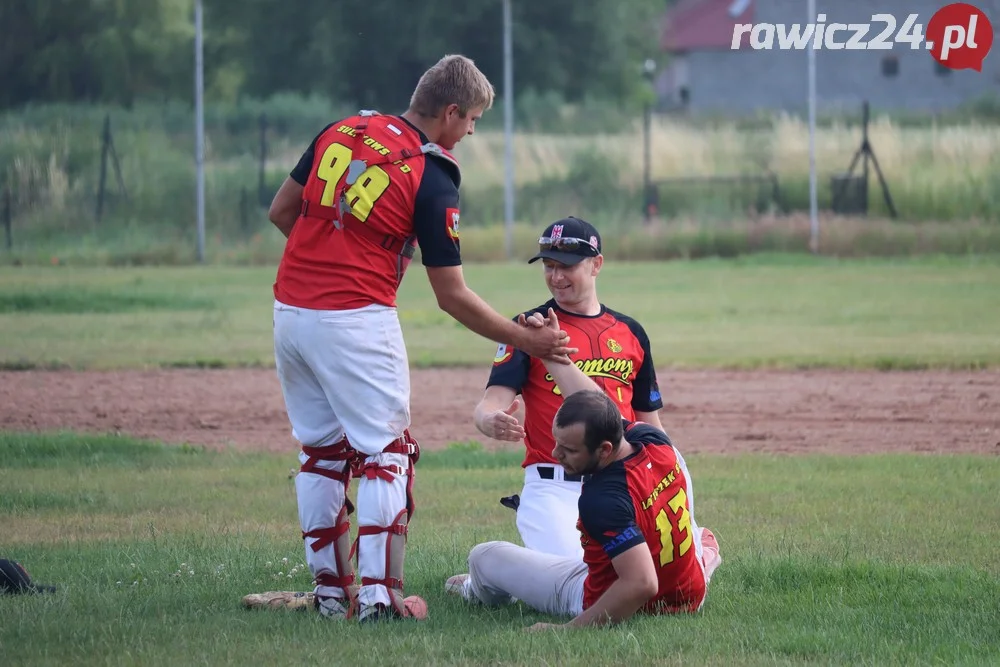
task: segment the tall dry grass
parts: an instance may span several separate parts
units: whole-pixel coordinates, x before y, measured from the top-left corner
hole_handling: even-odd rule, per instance
[[[0,116],[0,188],[8,187],[12,193],[14,255],[25,259],[55,255],[114,257],[117,263],[189,257],[195,238],[195,181],[191,129],[185,109],[116,111],[112,115],[112,131],[127,194],[121,194],[109,163],[102,220],[96,221],[103,111],[88,108],[46,109]],[[652,178],[660,184],[660,212],[664,222],[693,240],[691,254],[752,250],[755,243],[740,241],[761,219],[800,214],[809,209],[808,128],[800,118],[784,115],[751,125],[654,117],[651,134]],[[931,232],[915,232],[874,224],[888,215],[874,172],[870,177],[869,208],[874,232],[891,247],[900,234],[920,240],[904,245],[920,249],[942,237],[965,251],[994,251],[1000,202],[1000,125],[970,118],[954,124],[913,124],[877,116],[870,125],[870,139],[902,223],[927,222],[958,226],[953,232],[938,226]],[[518,133],[515,138],[516,223],[527,231],[566,214],[579,215],[636,243],[622,254],[659,255],[658,242],[645,246],[642,218],[643,131],[639,120],[611,115],[606,133]],[[212,249],[260,258],[261,248],[249,243],[256,233],[270,229],[263,207],[323,123],[318,108],[312,118],[290,115],[270,130],[263,194],[258,198],[258,139],[255,116],[246,110],[238,114],[216,113],[208,127],[206,174],[207,233]],[[456,149],[463,166],[462,208],[464,228],[492,236],[504,219],[504,136],[498,129],[483,129]],[[862,141],[857,122],[824,122],[816,136],[820,207],[831,208],[831,177],[845,171]],[[775,173],[780,183],[777,200],[766,186],[742,189],[714,183],[670,185],[672,177]],[[763,244],[772,250],[798,245],[800,227],[769,224],[767,229],[785,239]],[[865,237],[853,229],[844,239]]]
[[[778,115],[768,129],[741,129],[735,124],[701,128],[671,117],[654,117],[651,130],[652,176],[657,179],[682,176],[727,174],[756,169],[770,169],[782,175],[800,175],[808,172],[808,124],[796,116]],[[904,126],[882,116],[869,124],[869,140],[887,179],[907,185],[918,181],[921,174],[930,173],[940,177],[934,182],[942,187],[959,183],[970,176],[979,176],[996,166],[1000,148],[1000,126],[978,122],[960,126]],[[541,177],[565,176],[579,153],[597,153],[621,169],[622,185],[628,185],[641,164],[644,139],[639,121],[630,122],[620,133],[578,135],[514,134],[515,181],[523,185]],[[496,131],[482,131],[456,147],[470,184],[486,186],[503,184],[504,154],[504,134]],[[830,174],[845,170],[863,140],[860,126],[843,122],[816,129],[817,171]]]
[[[904,126],[886,117],[877,118],[869,125],[869,140],[902,219],[997,219],[1000,215],[1000,126],[976,121],[960,126]],[[740,129],[735,123],[707,128],[669,118],[654,118],[651,134],[651,174],[654,181],[679,177],[767,173],[777,174],[791,210],[799,209],[808,193],[809,156],[807,123],[797,117],[781,115],[766,128]],[[565,179],[577,161],[598,156],[609,164],[618,181],[607,184],[631,192],[641,189],[644,136],[640,124],[633,122],[621,134],[593,135],[518,135],[515,140],[515,182],[522,187],[546,179]],[[816,164],[822,200],[829,205],[831,177],[846,172],[863,139],[860,125],[841,122],[816,130]],[[457,148],[466,173],[466,184],[472,190],[500,187],[504,180],[503,133],[483,131]],[[874,166],[870,163],[870,202],[878,212],[885,212]],[[862,174],[860,162],[853,174]]]

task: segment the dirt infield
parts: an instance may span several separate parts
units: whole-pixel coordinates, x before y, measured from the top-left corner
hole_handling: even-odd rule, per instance
[[[1000,455],[1000,371],[978,372],[694,371],[658,370],[666,404],[660,418],[675,441],[687,452],[867,453],[884,451]],[[276,376],[271,368],[232,370],[170,370],[111,372],[0,372],[0,430],[70,430],[127,435],[217,447],[295,452]],[[488,368],[417,370],[413,372],[412,432],[425,448],[434,449],[456,441],[481,440],[488,447],[504,446],[479,435],[470,420],[488,373]]]

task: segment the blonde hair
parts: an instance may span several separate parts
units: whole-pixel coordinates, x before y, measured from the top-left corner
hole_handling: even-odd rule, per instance
[[[460,55],[446,55],[424,73],[419,80],[411,98],[410,105],[411,110],[424,117],[436,117],[441,110],[450,104],[458,104],[460,114],[464,117],[469,110],[481,108],[485,110],[491,108],[495,95],[494,88],[487,78],[475,65],[471,59]]]

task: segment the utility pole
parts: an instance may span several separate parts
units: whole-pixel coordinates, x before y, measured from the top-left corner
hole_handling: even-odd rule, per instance
[[[504,111],[504,134],[505,194],[504,201],[505,219],[504,223],[505,233],[505,252],[508,259],[513,259],[513,236],[515,192],[514,181],[513,126],[514,104],[512,48],[512,35],[511,0],[503,0],[503,69],[504,87],[503,91]]]
[[[195,0],[194,10],[195,26],[195,152],[196,178],[197,245],[197,258],[199,263],[204,263],[205,259],[205,186],[204,163],[204,115],[203,100],[204,84],[203,77],[204,73],[203,60],[203,15],[202,0]]]

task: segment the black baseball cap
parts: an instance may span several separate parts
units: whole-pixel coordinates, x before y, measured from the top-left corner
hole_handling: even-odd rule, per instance
[[[33,583],[29,574],[21,564],[15,561],[0,559],[0,595],[8,594],[51,593],[57,589],[53,586],[46,586]]]
[[[546,227],[539,240],[539,252],[529,260],[529,264],[539,259],[547,258],[568,265],[574,265],[588,257],[594,257],[600,254],[602,250],[600,234],[595,227],[588,222],[579,218],[571,216],[557,221]]]

